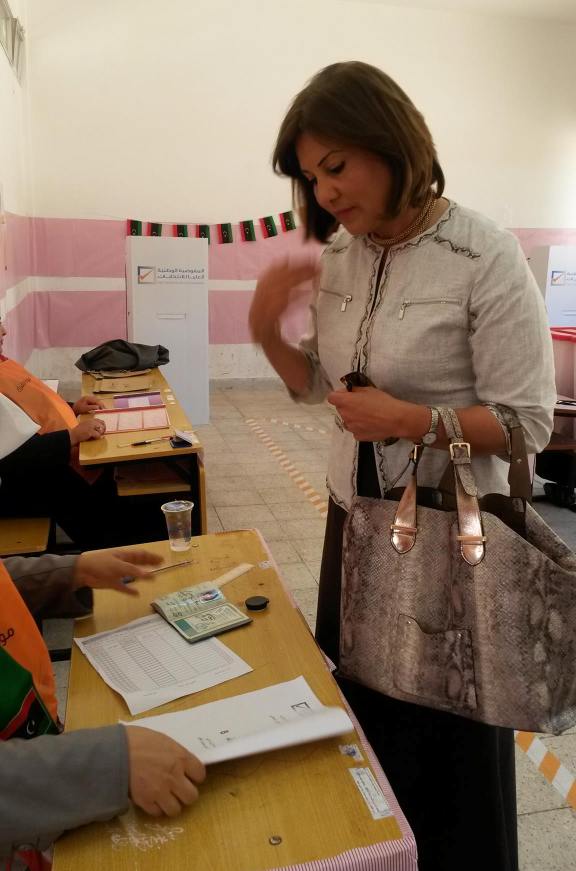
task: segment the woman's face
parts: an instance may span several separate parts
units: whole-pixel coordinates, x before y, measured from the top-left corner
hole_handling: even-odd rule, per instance
[[[390,219],[386,217],[386,205],[389,201],[392,182],[391,172],[388,167],[379,157],[365,150],[321,141],[307,133],[303,133],[297,142],[296,151],[302,174],[312,182],[316,200],[321,207],[328,212],[353,235],[372,233],[385,235]]]

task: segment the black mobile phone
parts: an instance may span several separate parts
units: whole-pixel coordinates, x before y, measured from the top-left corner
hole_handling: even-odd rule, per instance
[[[185,440],[175,436],[170,438],[170,443],[173,448],[181,448],[190,447],[190,443]]]
[[[373,387],[374,385],[366,375],[358,371],[354,371],[341,377],[340,380],[345,386],[347,391],[352,391],[354,387]]]

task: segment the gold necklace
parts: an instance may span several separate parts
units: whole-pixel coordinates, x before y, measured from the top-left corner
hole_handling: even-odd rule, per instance
[[[398,243],[404,241],[413,235],[418,235],[425,227],[428,222],[437,202],[434,194],[430,192],[421,211],[414,220],[405,230],[393,237],[382,237],[375,234],[371,234],[371,238],[379,244],[385,247],[389,247]]]

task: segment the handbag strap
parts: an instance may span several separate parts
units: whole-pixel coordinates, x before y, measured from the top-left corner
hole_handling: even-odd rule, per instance
[[[470,444],[465,442],[458,417],[453,409],[441,406],[438,410],[450,442],[449,449],[453,470],[459,532],[458,539],[462,556],[469,565],[478,565],[485,556],[485,537],[483,533],[480,510],[477,497],[478,493],[472,470]]]
[[[485,537],[483,533],[476,486],[471,468],[470,445],[464,441],[460,425],[456,413],[451,409],[442,407],[438,410],[450,442],[450,454],[454,477],[454,483],[459,531],[457,537],[463,559],[471,565],[479,564],[485,556]],[[423,449],[423,445],[414,445],[412,475],[401,497],[391,528],[391,544],[399,554],[403,554],[412,549],[416,541],[418,531],[417,518],[417,470]]]
[[[439,407],[438,412],[449,440],[450,460],[446,473],[452,467],[459,530],[458,539],[462,556],[469,565],[478,565],[485,556],[485,542],[478,499],[478,493],[472,469],[470,444],[465,441],[457,414],[451,407]],[[511,448],[508,480],[511,497],[530,502],[532,489],[523,430],[515,411],[503,406],[497,406],[499,419],[508,428]],[[417,521],[417,470],[424,446],[415,444],[412,458],[413,468],[411,477],[400,499],[391,530],[391,543],[399,554],[407,553],[415,544],[418,530]]]
[[[526,503],[532,500],[532,483],[523,429],[515,411],[505,406],[491,404],[486,407],[494,408],[494,413],[501,425],[507,428],[510,442],[510,456],[508,478],[510,497],[523,499]],[[444,413],[441,417],[448,437],[451,442],[455,439],[466,444],[463,440],[460,424],[454,409],[442,407]],[[465,458],[459,465],[460,478],[466,491],[470,493],[469,482],[473,477],[471,469],[470,460]],[[451,464],[448,464],[438,488],[452,493],[451,480]]]
[[[412,549],[416,541],[417,527],[417,469],[424,448],[423,444],[414,444],[410,461],[413,465],[412,474],[399,501],[394,520],[391,526],[391,542],[396,551],[401,554],[405,553]]]
[[[465,492],[470,495],[477,496],[477,489],[471,466],[471,455],[469,443],[465,442],[459,420],[454,409],[442,406],[437,409],[450,443],[451,462]],[[456,448],[463,448],[457,451]]]
[[[532,483],[523,428],[514,409],[506,406],[495,404],[487,407],[492,407],[501,424],[507,428],[510,439],[510,465],[508,479],[511,497],[523,499],[530,502],[532,498]]]

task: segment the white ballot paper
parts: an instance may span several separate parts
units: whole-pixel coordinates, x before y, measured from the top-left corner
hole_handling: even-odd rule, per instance
[[[213,686],[252,671],[250,666],[215,637],[189,645],[158,613],[131,622],[116,629],[77,639],[76,643],[106,683],[123,697],[131,714],[138,714],[178,698]]]
[[[128,725],[146,727],[168,735],[194,754],[206,764],[218,762],[339,735],[353,731],[352,721],[341,707],[325,707],[313,693],[304,677],[300,676],[294,680],[181,711],[131,721]]]

